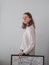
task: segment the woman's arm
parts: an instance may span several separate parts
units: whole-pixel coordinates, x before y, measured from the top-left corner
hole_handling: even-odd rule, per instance
[[[27,54],[35,47],[35,30],[33,29],[28,29],[27,33],[29,44],[28,48],[23,51],[26,55]],[[26,41],[25,42],[27,45]]]

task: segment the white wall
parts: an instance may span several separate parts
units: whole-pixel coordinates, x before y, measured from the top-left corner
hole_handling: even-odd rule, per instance
[[[49,57],[49,32],[48,34],[49,30],[49,0],[0,0],[0,4],[1,2],[0,7],[0,15],[1,13],[0,18],[0,65],[10,65],[10,60],[11,54],[17,54],[19,51],[19,47],[22,39],[22,35],[24,31],[21,27],[22,19],[22,13],[27,11],[31,12],[32,15],[36,25],[36,41],[37,39],[36,44],[36,54],[39,55],[44,55],[45,57],[45,65],[49,65],[49,61],[48,63]]]
[[[0,24],[1,22],[1,1],[0,3]]]

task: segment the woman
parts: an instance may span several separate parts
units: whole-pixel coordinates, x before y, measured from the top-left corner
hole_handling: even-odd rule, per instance
[[[23,15],[23,16],[22,20],[23,18],[22,28],[26,30],[25,31],[23,35],[22,42],[20,48],[21,52],[20,50],[19,55],[30,54],[31,55],[35,55],[35,46],[36,42],[35,33],[35,26],[31,13],[27,12],[26,11]]]

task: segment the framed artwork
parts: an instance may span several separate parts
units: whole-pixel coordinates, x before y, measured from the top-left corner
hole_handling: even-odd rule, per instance
[[[20,56],[16,54],[12,54],[11,57],[11,65],[44,65],[44,56],[38,55],[26,55]]]

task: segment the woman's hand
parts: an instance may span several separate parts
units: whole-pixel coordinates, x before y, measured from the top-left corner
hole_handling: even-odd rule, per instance
[[[18,55],[21,56],[26,54],[24,52],[20,52]]]

